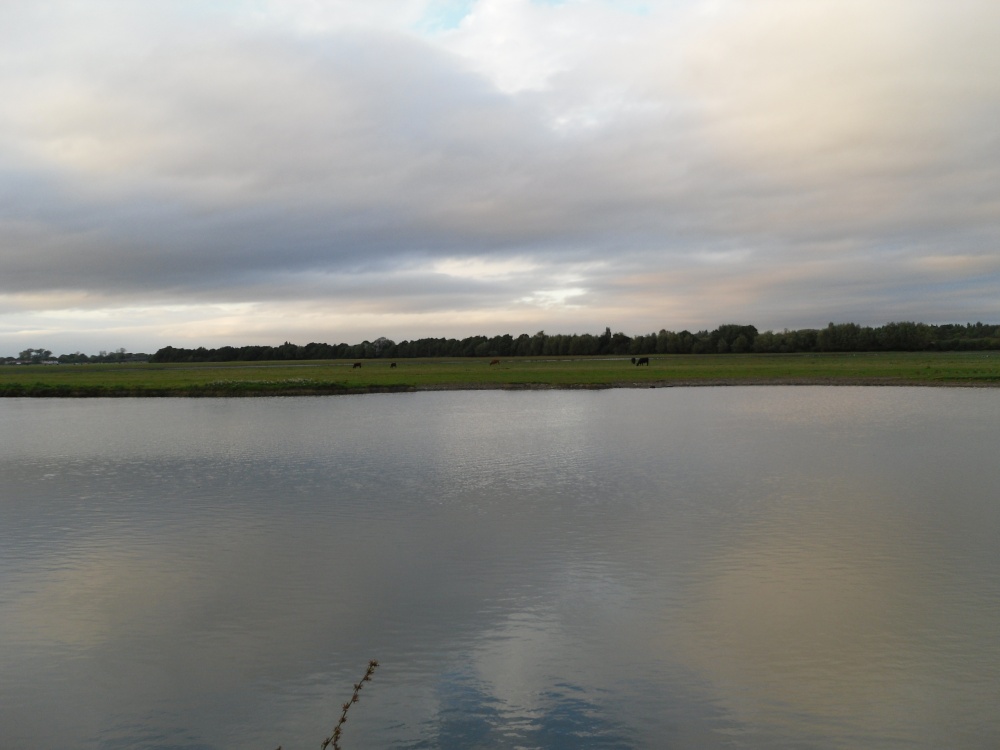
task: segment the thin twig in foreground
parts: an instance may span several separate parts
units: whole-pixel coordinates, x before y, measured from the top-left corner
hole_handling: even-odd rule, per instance
[[[370,660],[365,674],[359,682],[354,685],[354,690],[351,699],[342,706],[342,714],[330,737],[326,738],[321,745],[322,750],[326,750],[332,743],[334,750],[341,750],[339,742],[342,731],[342,727],[347,720],[347,715],[351,705],[358,702],[360,693],[365,683],[370,681],[373,675],[375,670],[379,665],[378,660]]]

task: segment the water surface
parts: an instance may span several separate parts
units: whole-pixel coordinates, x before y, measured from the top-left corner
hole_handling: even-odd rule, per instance
[[[327,736],[369,658],[382,662],[345,727],[344,748],[979,748],[1000,746],[1000,463],[1000,392],[990,390],[748,387],[585,391],[423,393],[320,398],[0,401],[0,746],[7,748],[309,748]]]

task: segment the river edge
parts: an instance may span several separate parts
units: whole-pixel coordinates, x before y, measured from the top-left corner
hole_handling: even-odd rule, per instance
[[[412,393],[421,392],[499,390],[516,391],[637,389],[770,386],[938,387],[953,388],[1000,388],[1000,382],[932,381],[885,378],[801,378],[751,379],[732,378],[724,379],[647,381],[643,382],[618,381],[606,383],[553,384],[537,383],[462,383],[444,384],[352,387],[338,386],[242,390],[211,388],[184,389],[126,388],[75,388],[53,387],[33,389],[6,389],[0,393],[1,398],[238,398],[365,395],[383,393]]]

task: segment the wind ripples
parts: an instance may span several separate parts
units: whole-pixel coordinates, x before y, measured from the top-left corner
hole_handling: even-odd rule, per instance
[[[328,735],[334,714],[369,657],[383,664],[350,721],[356,746],[411,748],[526,747],[981,747],[1000,737],[994,707],[1000,676],[1000,563],[993,449],[1000,410],[989,393],[911,392],[904,389],[729,389],[391,394],[358,398],[75,402],[61,410],[49,402],[0,404],[24,439],[0,441],[4,494],[0,511],[0,738],[25,746],[125,747],[160,743],[186,747],[305,746]]]

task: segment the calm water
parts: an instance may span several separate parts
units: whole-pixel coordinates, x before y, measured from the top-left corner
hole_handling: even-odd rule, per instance
[[[318,748],[371,657],[382,665],[349,714],[343,748],[995,748],[1000,742],[1000,390],[770,387],[554,392],[469,392],[246,400],[1,400],[0,414],[0,748],[54,748]]]

